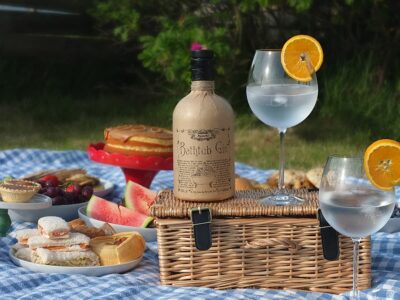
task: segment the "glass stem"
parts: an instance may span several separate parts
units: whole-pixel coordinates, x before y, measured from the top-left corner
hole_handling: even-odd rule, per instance
[[[352,239],[353,243],[353,278],[352,297],[354,299],[359,299],[358,282],[358,265],[359,251],[359,247],[360,239]]]
[[[285,160],[284,141],[284,140],[286,129],[280,129],[279,132],[280,138],[280,142],[279,161],[279,177],[278,186],[279,190],[283,189],[284,187],[284,176]]]

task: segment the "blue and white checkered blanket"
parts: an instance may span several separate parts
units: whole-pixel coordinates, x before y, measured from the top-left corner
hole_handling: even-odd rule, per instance
[[[113,299],[188,299],[192,300],[205,299],[348,299],[348,294],[338,295],[281,290],[251,289],[236,289],[220,291],[206,288],[161,286],[159,280],[158,256],[156,243],[149,243],[143,260],[137,268],[125,274],[115,274],[98,277],[89,277],[81,275],[70,275],[35,273],[14,265],[8,257],[9,246],[16,242],[12,233],[17,229],[35,226],[31,223],[14,223],[8,236],[0,239],[0,300],[17,299]],[[87,169],[89,173],[110,181],[116,184],[116,189],[111,198],[120,198],[124,185],[124,177],[120,169],[91,162],[84,151],[51,151],[24,149],[0,151],[0,178],[9,175],[17,177],[35,171],[46,169],[81,167]],[[361,299],[400,299],[400,232],[390,233],[380,232],[372,236],[373,277],[372,288],[361,292]],[[273,172],[258,169],[238,163],[236,167],[236,173],[248,178],[263,181]],[[172,173],[168,171],[162,171],[156,176],[151,189],[172,188]]]

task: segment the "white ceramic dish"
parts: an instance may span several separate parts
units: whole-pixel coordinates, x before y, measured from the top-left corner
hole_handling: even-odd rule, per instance
[[[104,187],[101,189],[96,189],[95,187],[94,193],[96,196],[103,197],[109,194],[113,191],[114,187],[114,184],[111,182],[106,180],[100,179],[100,184]]]
[[[21,203],[17,203],[5,202],[1,200],[0,201],[0,209],[5,209],[26,210],[31,211],[44,209],[52,206],[52,201],[50,197],[40,194],[36,194],[28,201],[30,202]]]
[[[9,253],[10,258],[15,265],[20,266],[34,272],[47,273],[72,274],[79,274],[89,276],[99,276],[116,273],[123,273],[131,270],[139,264],[143,257],[127,263],[115,265],[107,266],[99,266],[77,267],[55,266],[38,264],[20,259],[14,256],[14,251],[11,247]]]
[[[22,209],[17,210],[9,209],[8,213],[12,221],[31,222],[37,222],[38,219],[45,216],[57,216],[62,218],[67,221],[69,221],[78,218],[78,209],[83,206],[87,206],[85,205],[89,202],[83,202],[83,203],[63,205],[58,205],[38,210],[20,210]]]
[[[148,228],[136,227],[114,224],[110,223],[111,226],[118,232],[126,232],[135,231],[141,233],[144,238],[147,242],[155,241],[157,240],[157,236],[156,229],[154,228]],[[88,226],[101,227],[105,222],[89,217],[86,214],[86,207],[80,207],[78,211],[79,216]]]
[[[61,205],[52,206],[51,198],[43,195],[39,195],[37,196],[46,197],[49,202],[46,206],[39,207],[34,209],[24,206],[18,207],[19,208],[9,207],[8,213],[12,221],[29,222],[37,222],[39,218],[46,216],[57,216],[62,218],[68,221],[78,218],[78,209],[83,206],[86,206],[88,202],[87,201],[82,203],[75,204]],[[94,191],[94,194],[100,197],[103,197],[112,192],[114,188],[114,184],[111,182],[106,180],[100,179],[103,189]]]

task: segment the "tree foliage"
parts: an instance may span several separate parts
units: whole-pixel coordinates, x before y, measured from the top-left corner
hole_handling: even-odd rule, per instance
[[[370,55],[365,52],[384,53],[378,60],[375,71],[378,81],[397,76],[400,66],[392,63],[400,50],[400,32],[397,13],[400,9],[400,2],[395,0],[367,0],[363,1],[343,0],[326,1],[318,0],[191,0],[173,1],[139,0],[97,0],[90,12],[98,21],[99,30],[104,34],[122,43],[128,48],[138,49],[138,57],[145,68],[162,76],[168,81],[178,85],[187,85],[189,78],[189,50],[192,42],[198,42],[215,51],[217,58],[217,71],[224,79],[224,84],[243,82],[255,48],[279,48],[286,39],[294,34],[303,33],[312,35],[321,41],[326,54],[326,64],[333,64],[337,66],[352,58],[361,55]]]

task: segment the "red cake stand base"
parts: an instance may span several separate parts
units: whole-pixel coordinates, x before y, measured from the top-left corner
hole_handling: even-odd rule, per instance
[[[98,143],[96,144],[90,144],[87,150],[90,159],[96,162],[120,167],[124,173],[126,181],[132,181],[140,184],[146,187],[150,187],[153,179],[160,170],[173,170],[173,156],[164,158],[165,157],[149,156],[149,157],[137,155],[127,155],[116,153],[110,153],[104,150],[104,143]]]

